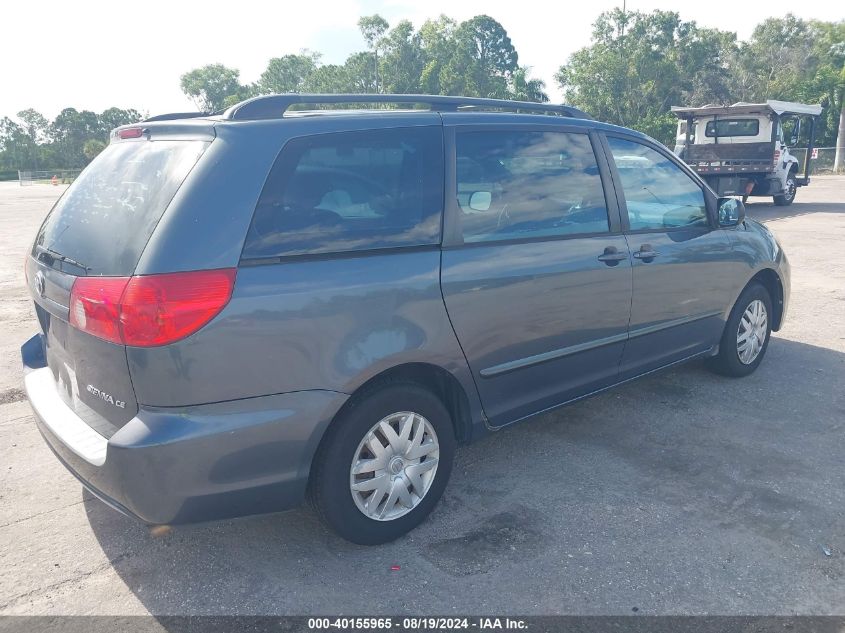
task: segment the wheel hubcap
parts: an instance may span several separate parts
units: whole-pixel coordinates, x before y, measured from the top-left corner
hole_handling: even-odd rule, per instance
[[[743,364],[751,364],[759,355],[765,342],[768,332],[767,310],[764,303],[759,300],[754,300],[749,304],[744,312],[739,324],[737,334],[737,351],[739,359]]]
[[[416,507],[428,493],[437,471],[439,455],[439,445],[437,436],[430,422],[422,415],[411,412],[398,412],[385,417],[373,426],[361,442],[356,450],[350,470],[350,490],[357,507],[366,516],[372,519],[383,521],[393,520],[405,515]]]

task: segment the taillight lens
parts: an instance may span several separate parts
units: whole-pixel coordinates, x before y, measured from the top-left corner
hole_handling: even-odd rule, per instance
[[[69,307],[70,324],[76,328],[108,341],[118,343],[122,342],[120,331],[120,300],[129,281],[129,277],[79,277],[75,281],[72,288]]]
[[[780,160],[781,153],[780,149],[776,149],[773,156],[773,166],[776,168]]]
[[[145,347],[166,345],[193,334],[217,315],[229,301],[235,283],[236,269],[213,270],[130,277],[79,277],[72,288],[70,304],[70,323],[75,327],[103,339],[124,345]]]
[[[131,277],[121,301],[121,325],[125,344],[132,346],[151,346],[164,345],[190,335],[198,330],[216,316],[229,301],[235,280],[235,269],[216,270]]]

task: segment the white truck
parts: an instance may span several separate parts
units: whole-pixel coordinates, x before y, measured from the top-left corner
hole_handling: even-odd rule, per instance
[[[719,196],[742,196],[743,202],[750,196],[772,196],[775,204],[783,206],[792,204],[798,187],[809,185],[810,179],[810,168],[815,138],[815,123],[822,110],[822,106],[772,100],[767,100],[764,104],[739,103],[729,106],[708,106],[693,108],[672,106],[672,111],[679,119],[675,153],[702,177]],[[789,146],[794,147],[800,140],[805,141],[808,147],[801,161],[790,152]]]

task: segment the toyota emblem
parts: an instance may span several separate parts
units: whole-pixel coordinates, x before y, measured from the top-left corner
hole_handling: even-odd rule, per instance
[[[39,296],[43,298],[45,291],[45,277],[42,271],[38,271],[35,276],[34,283],[35,289]]]

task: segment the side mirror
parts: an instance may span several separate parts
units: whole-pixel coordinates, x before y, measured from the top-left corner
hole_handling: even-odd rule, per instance
[[[477,191],[472,194],[469,201],[469,208],[476,211],[485,211],[489,210],[492,202],[492,193],[487,191]]]
[[[745,207],[743,202],[739,199],[731,197],[718,198],[718,219],[720,227],[727,227],[736,226],[744,221],[745,217]]]

